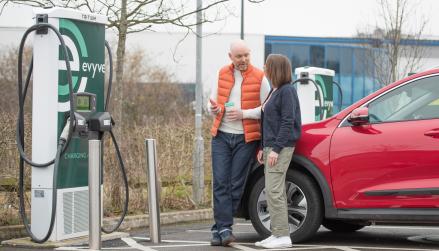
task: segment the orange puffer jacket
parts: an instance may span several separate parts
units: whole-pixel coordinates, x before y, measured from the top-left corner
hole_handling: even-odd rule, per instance
[[[255,108],[261,105],[260,98],[260,93],[261,83],[264,76],[264,72],[256,68],[251,65],[249,65],[247,70],[243,74],[243,81],[241,87],[241,108],[242,110]],[[219,73],[217,103],[221,108],[221,112],[215,118],[211,131],[212,136],[216,136],[223,117],[225,109],[224,108],[225,103],[227,102],[234,84],[234,67],[232,63],[222,68]],[[243,119],[243,125],[246,143],[261,139],[260,128],[260,124],[259,120],[249,119]]]

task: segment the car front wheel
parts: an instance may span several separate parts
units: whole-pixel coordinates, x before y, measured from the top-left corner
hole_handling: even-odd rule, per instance
[[[289,169],[287,173],[286,178],[286,191],[288,210],[288,219],[291,237],[294,242],[302,242],[312,237],[321,225],[323,215],[322,202],[321,197],[316,185],[310,177],[296,170]],[[255,182],[250,194],[249,203],[249,215],[252,223],[257,232],[265,238],[271,234],[270,227],[270,215],[268,210],[265,189],[265,179],[263,175]]]

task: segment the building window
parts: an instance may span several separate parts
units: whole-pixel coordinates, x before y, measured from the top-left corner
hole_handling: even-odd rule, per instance
[[[310,64],[311,66],[323,68],[325,65],[325,47],[321,46],[310,46]]]
[[[366,49],[359,45],[354,43],[350,44],[348,39],[342,39],[338,42],[333,39],[319,38],[291,37],[265,36],[265,56],[271,53],[275,53],[282,54],[290,58],[292,63],[293,73],[295,68],[307,66],[326,68],[334,70],[335,74],[334,80],[341,85],[343,93],[342,109],[365,96],[378,89],[377,81],[375,81],[374,74],[373,64],[369,63],[365,54]],[[334,96],[334,107],[337,112],[340,102],[339,91],[335,85],[333,90]]]

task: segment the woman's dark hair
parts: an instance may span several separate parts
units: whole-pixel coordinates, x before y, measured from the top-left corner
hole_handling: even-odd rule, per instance
[[[292,69],[290,61],[286,56],[279,54],[269,54],[266,60],[265,67],[265,72],[266,76],[270,81],[274,88],[278,88],[284,84],[291,83],[292,79]]]

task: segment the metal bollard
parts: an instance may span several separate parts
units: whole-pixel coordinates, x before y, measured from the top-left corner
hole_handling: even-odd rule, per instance
[[[94,250],[101,250],[101,199],[100,185],[101,155],[101,140],[89,140],[89,168],[88,172],[89,194],[89,249]]]
[[[156,139],[145,139],[146,152],[147,174],[148,195],[149,211],[149,217],[150,237],[151,241],[156,244],[161,242],[160,225],[159,192],[158,184],[157,179],[157,162],[156,155],[157,157],[156,146]]]

